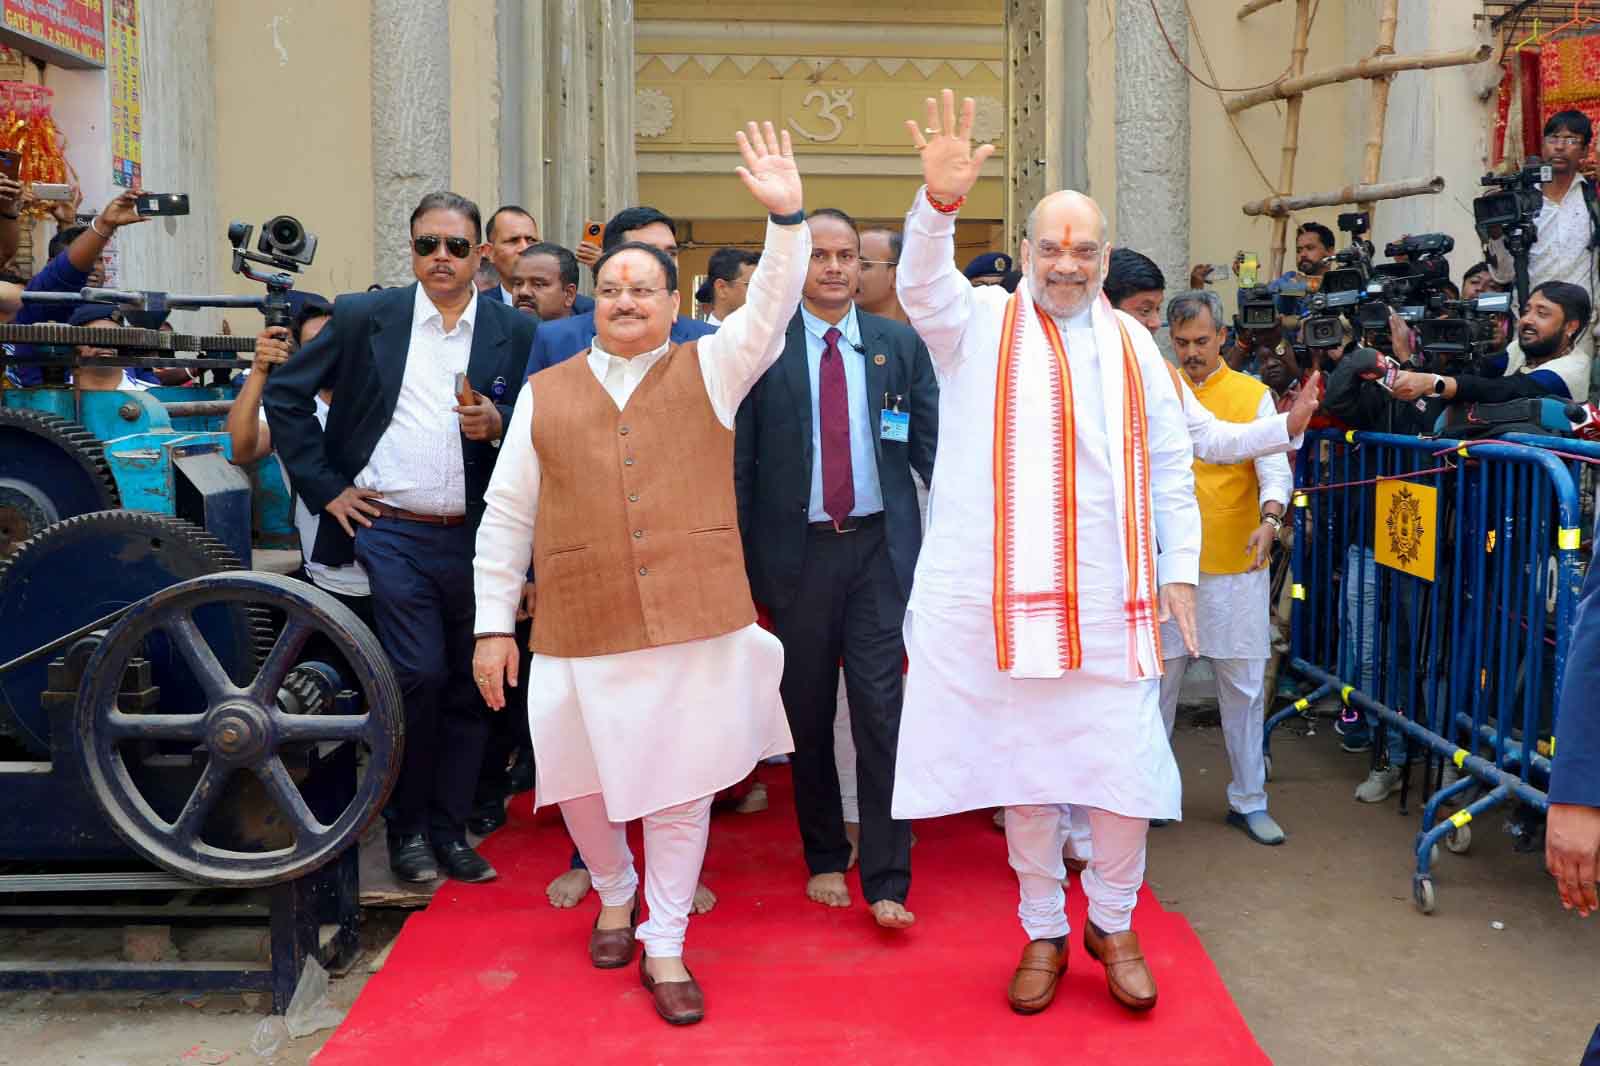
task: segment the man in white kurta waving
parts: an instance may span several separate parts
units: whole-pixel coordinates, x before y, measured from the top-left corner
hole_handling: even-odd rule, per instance
[[[675,265],[660,249],[630,241],[610,250],[596,262],[596,338],[589,352],[533,375],[517,402],[489,490],[475,558],[476,632],[474,675],[490,708],[504,707],[504,684],[517,685],[514,616],[531,557],[535,589],[528,711],[537,764],[536,801],[558,804],[603,905],[588,944],[597,968],[625,967],[642,941],[640,976],[660,1016],[676,1025],[703,1018],[703,995],[682,960],[684,937],[707,842],[712,795],[742,779],[760,759],[794,749],[778,693],[784,655],[777,639],[758,627],[745,572],[732,479],[736,411],[751,387],[778,358],[806,276],[811,244],[789,137],[751,123],[737,138],[745,162],[738,175],[769,215],[765,245],[745,302],[714,334],[680,346],[669,335],[679,303]],[[643,818],[649,920],[639,926],[639,883],[623,825]]]
[[[899,299],[931,353],[940,383],[940,442],[930,500],[930,527],[919,559],[905,623],[909,667],[892,808],[895,818],[919,818],[1002,805],[1010,860],[1020,885],[1019,918],[1029,939],[1007,993],[1013,1010],[1032,1014],[1049,1006],[1067,962],[1063,851],[1069,804],[1088,808],[1095,855],[1081,879],[1089,901],[1085,949],[1105,965],[1110,994],[1132,1010],[1151,1008],[1157,992],[1130,921],[1144,870],[1148,819],[1180,817],[1180,780],[1159,713],[1160,620],[1175,615],[1191,655],[1200,540],[1190,441],[1172,377],[1148,333],[1100,294],[1109,248],[1104,216],[1093,200],[1070,190],[1047,195],[1029,215],[1017,291],[971,287],[953,264],[955,215],[993,148],[970,146],[974,106],[969,98],[958,115],[948,89],[940,105],[929,99],[926,127],[908,121],[927,181],[908,215],[898,273]]]

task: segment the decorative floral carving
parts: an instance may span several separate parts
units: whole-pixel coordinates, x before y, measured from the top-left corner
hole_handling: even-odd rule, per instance
[[[972,136],[974,141],[996,143],[1003,139],[1006,126],[1006,116],[1003,104],[999,99],[989,96],[977,96],[975,100],[976,109]]]
[[[671,98],[665,93],[655,88],[638,88],[635,93],[634,108],[634,126],[637,135],[643,138],[661,137],[671,129],[674,118],[674,110]]]

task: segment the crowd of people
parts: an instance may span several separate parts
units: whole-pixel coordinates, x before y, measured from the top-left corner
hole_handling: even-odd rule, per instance
[[[1133,1011],[1156,1005],[1156,983],[1131,922],[1150,828],[1181,819],[1180,780],[1170,741],[1187,666],[1204,656],[1215,674],[1230,769],[1227,820],[1260,845],[1287,840],[1268,808],[1262,736],[1276,604],[1269,572],[1283,535],[1295,453],[1310,426],[1431,433],[1468,403],[1588,399],[1600,212],[1581,174],[1593,130],[1576,111],[1555,116],[1545,133],[1558,178],[1547,190],[1525,308],[1496,329],[1505,349],[1469,367],[1422,369],[1412,323],[1392,315],[1383,342],[1347,326],[1342,344],[1312,344],[1303,327],[1325,272],[1339,263],[1332,230],[1314,221],[1298,226],[1295,269],[1265,285],[1271,316],[1229,316],[1203,263],[1175,295],[1149,257],[1111,244],[1101,208],[1082,193],[1054,192],[1032,209],[1021,248],[955,264],[955,219],[992,149],[970,143],[974,106],[946,94],[908,127],[924,173],[902,228],[860,225],[843,209],[808,204],[788,136],[752,123],[737,135],[740,180],[768,219],[762,248],[719,248],[682,315],[676,221],[652,207],[631,205],[607,220],[598,243],[553,244],[529,211],[507,204],[484,219],[473,201],[448,191],[424,196],[408,220],[413,285],[326,298],[296,293],[292,326],[264,329],[227,421],[236,465],[276,455],[296,493],[304,578],[344,601],[375,631],[401,682],[406,755],[385,816],[390,867],[405,882],[493,880],[498,874],[470,842],[505,825],[507,797],[532,789],[539,805],[559,805],[574,851],[547,891],[557,907],[600,896],[587,951],[598,968],[638,965],[655,1010],[675,1025],[702,1019],[704,996],[682,958],[690,918],[716,902],[699,878],[714,806],[759,813],[763,763],[790,762],[806,895],[824,907],[853,906],[845,873],[857,863],[871,919],[891,931],[911,927],[912,819],[993,809],[1019,883],[1018,918],[1028,940],[1006,993],[1019,1014],[1049,1006],[1067,959],[1064,881],[1074,871],[1089,902],[1085,949],[1104,964],[1110,996]],[[1594,910],[1600,771],[1552,785],[1551,862],[1569,907]],[[78,288],[116,227],[141,221],[123,195],[63,245],[28,287]],[[1398,787],[1405,740],[1394,731],[1355,798],[1380,803]],[[1564,766],[1595,766],[1600,726],[1576,710],[1562,716]],[[1498,253],[1440,291],[1467,301],[1506,287],[1506,263]],[[128,373],[80,369],[79,388],[140,388]],[[91,304],[68,312],[74,324],[122,322],[115,310]],[[1343,727],[1346,751],[1371,751],[1373,722]],[[624,830],[643,820],[642,881]],[[1579,616],[1593,644],[1594,578]],[[15,287],[0,290],[0,311],[18,307]]]

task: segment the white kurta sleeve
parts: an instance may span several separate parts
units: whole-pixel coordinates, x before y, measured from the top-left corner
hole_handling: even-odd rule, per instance
[[[962,340],[971,316],[975,293],[970,281],[955,267],[955,215],[938,212],[927,202],[925,186],[919,189],[904,228],[902,252],[896,270],[896,292],[914,330],[925,343],[941,380],[947,379],[960,363]]]
[[[733,429],[739,405],[762,374],[776,362],[784,347],[787,328],[797,309],[809,266],[811,239],[807,223],[780,227],[769,220],[760,261],[750,280],[746,302],[721,323],[716,333],[699,339],[697,346],[702,375],[716,415],[725,427]]]
[[[1288,414],[1278,414],[1269,402],[1265,416],[1244,424],[1220,420],[1200,402],[1186,381],[1179,374],[1183,413],[1193,444],[1195,457],[1215,465],[1232,465],[1263,455],[1288,452],[1297,449],[1302,438],[1290,438],[1288,431]]]
[[[1201,537],[1201,519],[1194,486],[1193,465],[1194,453],[1179,394],[1189,391],[1175,381],[1149,334],[1139,331],[1133,340],[1140,361],[1146,399],[1150,461],[1151,502],[1158,548],[1157,572],[1158,584],[1198,584]]]
[[[1259,502],[1263,505],[1269,501],[1275,501],[1287,507],[1293,484],[1293,476],[1287,457],[1281,453],[1256,456],[1253,462],[1259,486]],[[1271,393],[1269,389],[1263,393],[1257,408],[1257,423],[1277,414]]]
[[[530,562],[540,486],[540,466],[531,436],[533,397],[530,385],[524,383],[516,402],[485,497],[486,510],[477,534],[474,562],[475,634],[513,634],[517,611]]]

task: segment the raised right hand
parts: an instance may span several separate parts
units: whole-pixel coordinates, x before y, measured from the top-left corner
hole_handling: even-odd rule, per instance
[[[485,636],[477,639],[473,656],[472,667],[473,678],[488,707],[493,710],[502,710],[505,705],[504,687],[517,687],[519,656],[515,638],[507,636]]]
[[[983,164],[995,150],[993,144],[982,144],[974,150],[971,144],[971,132],[975,118],[975,101],[969,97],[964,99],[958,124],[952,89],[944,89],[941,94],[942,106],[932,98],[926,98],[926,126],[919,126],[915,120],[905,120],[915,147],[921,153],[925,185],[934,198],[947,203],[960,199],[976,184]]]
[[[369,515],[375,517],[382,513],[369,501],[381,498],[382,494],[378,490],[359,488],[353,485],[348,487],[326,505],[325,513],[333,516],[348,535],[354,537],[353,521],[369,529],[372,524]]]
[[[286,327],[269,327],[259,332],[256,338],[252,367],[252,372],[268,373],[272,367],[286,362],[290,354],[289,331]]]
[[[1289,413],[1287,424],[1288,433],[1291,439],[1302,435],[1306,430],[1321,401],[1323,378],[1321,371],[1314,371],[1302,384]]]

